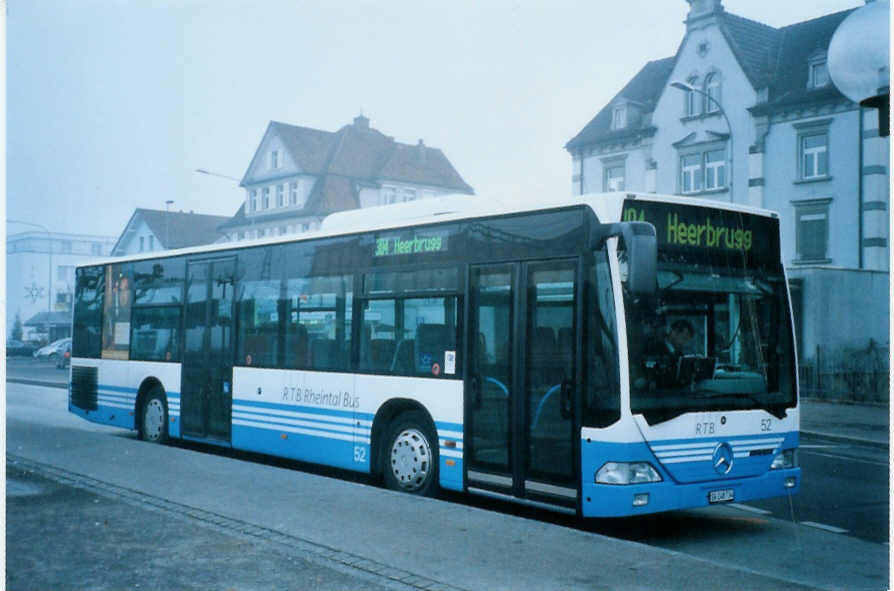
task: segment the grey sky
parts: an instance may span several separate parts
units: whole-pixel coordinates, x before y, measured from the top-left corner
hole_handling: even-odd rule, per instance
[[[442,150],[481,197],[502,200],[546,200],[570,193],[571,164],[564,146],[646,61],[673,55],[683,35],[686,0],[569,1],[455,0],[448,2],[393,0],[345,2],[305,1],[64,1],[10,0],[7,21],[7,217],[46,224],[51,230],[118,235],[135,207],[164,208],[166,199],[174,199],[176,209],[232,216],[243,197],[236,182],[194,173],[197,167],[241,178],[270,119],[334,131],[363,111],[375,128],[405,144],[422,140]],[[863,4],[862,0],[724,0],[726,10],[777,27]],[[10,225],[9,233],[29,228]]]

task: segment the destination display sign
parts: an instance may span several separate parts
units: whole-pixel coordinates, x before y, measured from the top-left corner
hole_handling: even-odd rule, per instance
[[[622,221],[644,221],[655,225],[659,249],[678,247],[689,251],[736,252],[758,258],[768,256],[778,248],[778,220],[756,215],[707,207],[697,207],[672,203],[626,200],[622,214]]]
[[[430,253],[444,252],[448,250],[448,237],[445,233],[441,233],[413,234],[393,234],[376,237],[374,255],[376,257],[386,257],[404,255],[416,255]]]

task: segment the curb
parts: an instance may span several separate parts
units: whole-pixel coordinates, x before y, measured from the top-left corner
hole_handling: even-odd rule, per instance
[[[801,430],[800,433],[802,437],[810,439],[820,439],[837,442],[846,443],[852,443],[876,448],[880,449],[889,450],[889,443],[863,438],[833,434],[825,432],[818,432]]]

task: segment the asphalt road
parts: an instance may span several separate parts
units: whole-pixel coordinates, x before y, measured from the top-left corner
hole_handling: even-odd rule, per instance
[[[707,588],[758,588],[885,589],[888,581],[887,512],[879,497],[888,494],[884,452],[850,448],[841,444],[806,443],[801,457],[805,482],[800,497],[745,507],[719,507],[632,519],[579,522],[564,517],[463,495],[450,495],[418,512],[417,500],[378,489],[359,477],[321,468],[200,446],[180,445],[161,448],[136,441],[132,433],[85,422],[65,412],[65,390],[10,384],[8,390],[8,457],[25,458],[62,469],[78,467],[103,482],[115,482],[179,505],[238,518],[230,529],[198,520],[178,544],[203,548],[200,564],[208,566],[207,584],[181,588],[222,588],[214,582],[237,580],[226,570],[242,562],[240,522],[283,532],[282,517],[264,524],[264,515],[285,511],[302,526],[292,530],[298,543],[347,544],[356,560],[371,560],[372,568],[422,577],[433,589],[462,581],[462,588]],[[34,575],[34,561],[56,547],[53,513],[83,515],[84,500],[67,493],[54,497],[60,504],[31,501],[39,516],[30,522],[11,509],[7,532],[8,578]],[[280,585],[276,578],[258,587],[372,588],[407,584],[336,561],[293,565],[287,542],[257,550],[270,559],[269,570],[298,574],[298,584]],[[131,465],[179,466],[184,458],[196,463],[197,475],[160,483],[141,479],[130,483],[133,470],[119,464],[123,458]],[[221,505],[213,481],[232,472],[226,483],[269,492],[260,506],[256,498]],[[99,564],[116,571],[141,555],[136,549],[119,563],[109,557],[120,549],[107,543],[119,538],[100,536],[95,549],[83,548]],[[149,515],[123,510],[110,512],[111,526],[121,532],[141,532]],[[274,493],[278,479],[291,486],[309,481],[316,494],[277,505]],[[61,561],[59,577],[38,579],[41,585],[20,588],[63,588],[64,570],[84,565]],[[401,522],[431,530],[431,537],[400,536]],[[66,529],[65,540],[77,547],[87,530]],[[345,502],[344,516],[333,514],[321,522],[319,513]],[[159,565],[169,560],[164,547],[147,553]],[[359,525],[351,519],[364,504],[374,507]],[[804,523],[838,526],[847,532],[837,533]],[[219,563],[207,556],[208,547],[220,547]],[[111,588],[132,587],[121,573]],[[174,518],[189,521],[189,514],[174,513]],[[164,538],[165,527],[148,540]]]

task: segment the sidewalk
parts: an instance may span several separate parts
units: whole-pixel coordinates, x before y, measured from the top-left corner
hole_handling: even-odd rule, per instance
[[[835,441],[850,442],[884,448],[889,448],[889,406],[823,402],[813,399],[801,399],[801,429],[802,437],[817,437]]]

